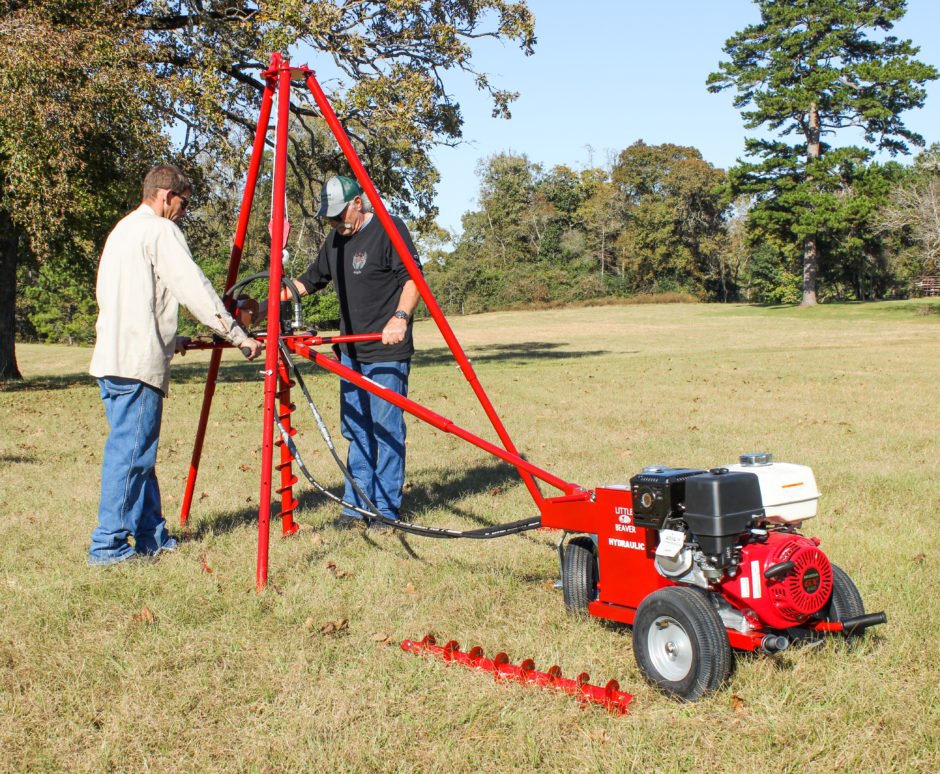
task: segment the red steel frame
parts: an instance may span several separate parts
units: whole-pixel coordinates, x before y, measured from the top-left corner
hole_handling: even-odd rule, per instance
[[[297,480],[292,471],[293,458],[286,444],[275,438],[275,410],[287,433],[294,434],[289,418],[293,408],[290,399],[291,382],[286,360],[274,342],[283,341],[288,349],[414,415],[442,431],[451,433],[515,466],[541,514],[548,503],[538,488],[537,478],[571,496],[584,490],[543,470],[521,457],[399,232],[311,69],[305,66],[293,66],[277,52],[263,75],[265,87],[225,285],[230,289],[237,279],[275,94],[278,109],[274,159],[274,181],[269,286],[265,360],[261,474],[259,503],[256,588],[260,591],[267,585],[273,457],[274,445],[280,446],[280,485],[282,530],[285,537],[299,529],[292,516],[297,505],[292,489]],[[292,82],[304,80],[370,202],[468,383],[479,401],[502,445],[493,444],[409,399],[385,389],[311,348],[323,344],[380,338],[380,334],[329,337],[281,335],[279,308],[285,238],[285,197],[289,112]],[[180,516],[181,526],[188,522],[222,352],[229,344],[198,345],[213,348]],[[230,312],[235,301],[229,300]]]

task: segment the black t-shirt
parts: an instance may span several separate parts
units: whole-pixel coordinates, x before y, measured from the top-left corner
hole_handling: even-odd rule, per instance
[[[320,249],[317,260],[298,278],[309,292],[323,288],[332,280],[339,299],[341,334],[380,333],[397,308],[402,289],[410,276],[377,216],[373,215],[359,231],[347,237],[332,229]],[[381,341],[340,345],[343,352],[352,358],[365,363],[406,360],[414,353],[410,320],[404,341],[396,345],[383,345]],[[417,255],[411,236],[402,220],[393,216],[393,221],[413,257],[417,260]]]

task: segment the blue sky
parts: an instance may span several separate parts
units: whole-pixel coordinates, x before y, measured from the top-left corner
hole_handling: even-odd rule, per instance
[[[490,118],[489,98],[476,91],[470,79],[453,73],[446,84],[462,105],[465,143],[456,148],[437,148],[433,157],[442,177],[438,187],[439,224],[459,233],[462,213],[475,208],[479,181],[475,173],[480,160],[504,150],[523,154],[548,168],[561,163],[577,168],[605,165],[607,158],[640,139],[650,144],[673,143],[698,147],[707,161],[727,169],[742,155],[745,131],[739,114],[732,105],[732,91],[710,94],[705,87],[706,78],[723,58],[723,43],[738,30],[760,19],[753,0],[595,0],[586,3],[563,0],[528,0],[535,17],[538,40],[535,56],[525,57],[517,47],[483,40],[476,47],[476,66],[492,75],[494,85],[520,92],[509,121]],[[940,2],[936,0],[908,0],[908,13],[894,29],[896,36],[911,40],[922,49],[917,58],[940,68]],[[930,83],[925,107],[904,116],[908,127],[922,134],[928,142],[940,141],[940,82]],[[860,140],[846,136],[834,144],[853,144]]]

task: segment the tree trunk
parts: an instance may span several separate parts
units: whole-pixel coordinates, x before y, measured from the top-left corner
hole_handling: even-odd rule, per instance
[[[23,379],[16,364],[15,347],[15,322],[16,278],[20,237],[20,233],[5,212],[0,211],[0,380]]]
[[[803,249],[803,292],[801,306],[812,306],[817,304],[816,289],[816,276],[818,269],[818,263],[817,240],[815,235],[811,235],[804,238]]]
[[[813,234],[804,238],[803,249],[803,290],[801,306],[813,306],[817,304],[816,281],[818,270],[818,251],[817,236]],[[810,165],[819,158],[821,150],[820,139],[819,118],[817,104],[812,102],[809,113],[809,123],[806,135],[807,141],[807,161]]]

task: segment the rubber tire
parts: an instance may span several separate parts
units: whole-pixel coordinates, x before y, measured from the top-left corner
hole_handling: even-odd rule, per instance
[[[683,586],[661,588],[646,597],[639,606],[633,627],[633,650],[638,665],[648,681],[666,694],[685,701],[694,702],[717,690],[728,677],[732,669],[733,657],[726,630],[705,591]],[[684,676],[674,679],[662,673],[655,664],[655,659],[662,656],[650,653],[650,637],[657,620],[671,619],[688,639],[686,646],[691,657],[689,667]]]
[[[822,613],[826,621],[841,621],[858,616],[864,615],[865,611],[862,598],[850,576],[837,565],[833,564],[833,590],[829,601],[823,609]],[[859,641],[864,635],[865,629],[851,635],[841,634],[844,639],[850,642]]]
[[[588,615],[588,604],[598,598],[599,571],[596,550],[592,538],[580,536],[570,540],[565,547],[562,574],[563,593],[565,605],[569,613],[579,616]]]

